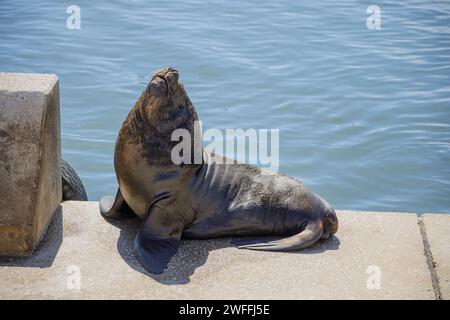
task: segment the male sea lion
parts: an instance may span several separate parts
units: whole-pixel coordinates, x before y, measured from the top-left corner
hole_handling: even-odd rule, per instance
[[[172,68],[165,68],[156,72],[122,125],[116,142],[114,161],[119,187],[115,198],[110,196],[100,199],[100,212],[107,217],[118,217],[133,213],[145,220],[135,239],[135,253],[145,269],[152,273],[162,273],[172,256],[176,253],[181,237],[196,239],[237,236],[289,236],[280,240],[243,245],[239,248],[277,251],[298,250],[312,245],[321,238],[327,238],[338,230],[338,221],[334,211],[327,202],[307,189],[295,179],[263,170],[247,164],[217,164],[208,152],[203,151],[200,164],[174,164],[171,159],[172,148],[179,142],[170,140],[174,129],[186,129],[194,137],[194,121],[198,121],[198,116],[182,84],[178,82],[178,72]],[[192,140],[192,146],[200,142]]]

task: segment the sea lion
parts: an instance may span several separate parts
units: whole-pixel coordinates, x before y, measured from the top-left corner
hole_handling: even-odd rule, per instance
[[[203,150],[200,164],[174,164],[171,157],[172,148],[179,142],[170,140],[174,129],[185,129],[194,137],[194,122],[198,120],[198,115],[183,86],[179,81],[179,74],[174,68],[164,68],[156,72],[123,123],[115,144],[114,164],[119,186],[116,197],[107,196],[100,199],[100,211],[106,217],[118,218],[134,213],[144,221],[135,239],[135,252],[139,261],[147,271],[157,274],[163,272],[170,259],[177,251],[181,237],[195,239],[239,236],[289,236],[280,240],[255,243],[244,243],[239,248],[258,250],[285,251],[306,248],[322,238],[327,238],[338,230],[338,221],[334,210],[325,200],[307,189],[298,181],[293,178],[269,172],[251,165],[238,163],[224,164],[214,161],[211,154]],[[199,144],[198,140],[192,139],[192,146]]]

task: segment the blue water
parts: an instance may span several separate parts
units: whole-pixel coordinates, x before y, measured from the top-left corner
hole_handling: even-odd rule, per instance
[[[113,151],[116,135],[128,111],[140,95],[151,73],[159,67],[170,65],[178,69],[184,84],[203,121],[204,128],[280,128],[280,172],[297,178],[341,209],[426,212],[450,212],[450,1],[347,1],[343,2],[327,1],[180,1],[46,1],[0,0],[0,71],[56,73],[60,79],[62,142],[62,155],[79,173],[92,200],[115,192],[116,183],[113,165]],[[376,3],[381,9],[381,30],[369,30],[366,25],[366,7]],[[71,30],[66,27],[66,9],[72,3],[81,8],[81,30]]]

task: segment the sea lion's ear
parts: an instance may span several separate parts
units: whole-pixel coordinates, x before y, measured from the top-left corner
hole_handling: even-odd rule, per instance
[[[168,89],[165,80],[159,77],[154,77],[149,84],[148,89],[149,93],[154,96],[158,97],[162,96],[166,94]]]

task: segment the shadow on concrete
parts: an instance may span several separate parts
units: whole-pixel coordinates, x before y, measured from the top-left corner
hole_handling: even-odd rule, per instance
[[[142,220],[135,218],[111,219],[103,218],[109,223],[120,229],[120,235],[117,244],[117,248],[119,253],[124,260],[131,268],[152,278],[160,283],[168,285],[183,284],[189,283],[190,277],[198,267],[202,266],[206,261],[210,251],[232,246],[229,239],[211,240],[192,240],[182,239],[178,252],[171,260],[167,268],[163,274],[159,275],[149,273],[141,266],[134,253],[134,240],[139,229],[142,223]]]
[[[168,285],[186,284],[190,282],[190,277],[198,267],[204,265],[208,258],[209,252],[220,249],[237,246],[233,242],[245,238],[226,238],[203,240],[198,240],[182,239],[178,252],[171,260],[167,268],[163,274],[159,275],[149,273],[141,266],[134,253],[134,239],[142,223],[142,219],[134,218],[112,219],[104,218],[107,222],[120,229],[120,235],[117,244],[117,248],[120,255],[129,266],[135,270],[150,277],[160,283]],[[329,239],[320,241],[308,249],[290,252],[292,254],[315,254],[330,250],[338,250],[340,242],[337,237],[333,236]],[[275,239],[272,236],[271,240]]]
[[[58,252],[63,240],[63,225],[62,208],[59,206],[49,225],[45,234],[32,256],[22,257],[0,257],[0,267],[32,267],[47,268],[51,266]]]

